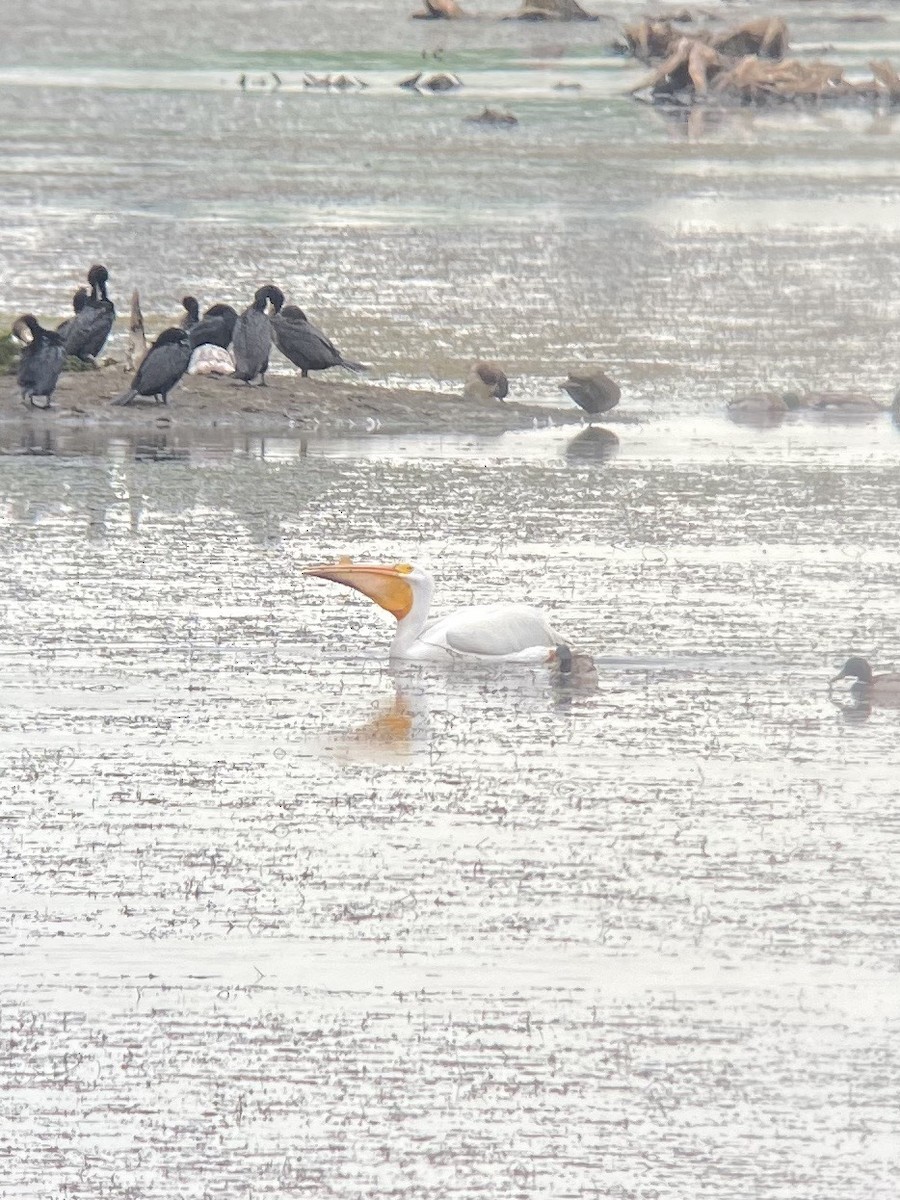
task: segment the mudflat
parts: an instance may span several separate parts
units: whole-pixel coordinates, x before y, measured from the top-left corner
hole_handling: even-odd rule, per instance
[[[333,376],[323,380],[270,374],[265,387],[205,376],[185,376],[165,405],[151,400],[118,407],[110,402],[124,391],[129,377],[120,363],[89,370],[63,373],[49,409],[33,408],[22,404],[14,375],[0,377],[0,413],[3,419],[20,419],[25,412],[49,421],[75,421],[132,426],[171,426],[207,428],[225,425],[240,429],[270,432],[292,429],[374,430],[400,432],[466,432],[494,433],[549,424],[578,424],[584,420],[580,410],[493,400],[471,400],[450,393],[364,382]]]

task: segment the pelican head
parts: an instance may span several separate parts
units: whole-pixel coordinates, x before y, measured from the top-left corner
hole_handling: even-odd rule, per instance
[[[304,575],[330,580],[355,589],[395,616],[398,621],[403,620],[412,610],[416,595],[415,584],[424,573],[408,563],[381,565],[366,563],[355,563],[349,558],[342,558],[336,563],[310,566],[304,569]]]

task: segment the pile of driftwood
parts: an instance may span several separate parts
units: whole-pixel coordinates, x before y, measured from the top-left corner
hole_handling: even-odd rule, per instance
[[[671,20],[645,20],[625,29],[623,49],[643,61],[658,64],[631,92],[654,102],[689,104],[710,100],[722,103],[754,104],[818,102],[834,100],[900,104],[900,77],[888,61],[870,62],[872,78],[856,82],[845,78],[843,68],[836,64],[785,58],[788,48],[788,29],[781,18],[764,18],[718,32],[702,30],[688,34],[676,28]]]
[[[736,58],[753,55],[776,60],[783,58],[788,48],[788,31],[786,23],[781,18],[763,18],[746,22],[739,26],[717,32],[701,30],[687,34],[675,27],[674,19],[655,20],[649,18],[624,28],[622,50],[647,63],[660,59],[667,60],[677,52],[685,41],[708,47],[725,58]],[[690,14],[684,13],[681,20],[686,19]]]
[[[499,18],[503,20],[550,21],[594,21],[598,18],[584,9],[576,0],[522,0],[520,11]],[[412,14],[412,18],[429,20],[442,19],[463,19],[471,15],[455,0],[423,0],[423,9]]]

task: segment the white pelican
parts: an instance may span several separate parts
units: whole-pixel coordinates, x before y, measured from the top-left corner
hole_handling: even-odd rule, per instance
[[[571,669],[572,654],[561,635],[553,629],[544,613],[531,606],[505,603],[471,606],[459,609],[444,617],[428,619],[435,582],[427,572],[410,564],[380,565],[354,562],[346,557],[333,564],[316,565],[304,569],[304,574],[337,582],[355,589],[395,616],[398,622],[390,650],[390,658],[417,661],[447,661],[457,659],[530,664],[557,663],[563,671]]]

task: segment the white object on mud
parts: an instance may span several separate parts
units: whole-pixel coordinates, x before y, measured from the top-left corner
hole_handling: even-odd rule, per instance
[[[187,373],[191,375],[209,375],[228,376],[234,373],[235,365],[230,351],[212,344],[204,344],[197,347],[192,354]]]

